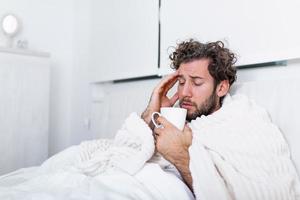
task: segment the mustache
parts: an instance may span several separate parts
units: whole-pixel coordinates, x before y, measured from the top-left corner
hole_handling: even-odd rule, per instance
[[[179,105],[182,106],[182,104],[186,103],[189,104],[193,104],[191,105],[196,106],[196,103],[195,103],[189,99],[188,98],[184,98],[180,100],[179,101]]]

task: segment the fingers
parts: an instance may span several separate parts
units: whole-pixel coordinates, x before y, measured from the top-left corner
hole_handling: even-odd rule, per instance
[[[171,123],[162,116],[159,116],[156,120],[157,124],[161,125],[159,126],[161,127],[155,127],[154,130],[155,136],[159,136],[164,130],[164,129],[174,125],[171,124]]]
[[[164,84],[168,82],[173,80],[173,79],[177,78],[178,74],[178,71],[176,71],[166,76],[162,79],[161,83]]]
[[[169,75],[162,79],[162,80],[158,86],[158,89],[161,89],[162,94],[165,95],[174,85],[177,81],[178,72],[177,71]]]
[[[173,78],[169,80],[165,86],[163,93],[163,95],[166,95],[171,88],[175,85],[178,80],[177,78],[178,74],[175,75],[177,76],[171,77]]]
[[[156,121],[157,121],[157,123],[162,125],[164,127],[162,128],[167,128],[171,126],[173,126],[167,119],[162,116],[159,116]]]
[[[153,131],[154,131],[155,135],[154,134],[155,137],[159,136],[162,132],[162,128],[159,128],[155,127]]]
[[[154,136],[153,134],[154,138],[155,142],[156,142],[158,137],[162,134],[163,134],[163,128],[161,127],[155,127],[153,131],[154,132]]]

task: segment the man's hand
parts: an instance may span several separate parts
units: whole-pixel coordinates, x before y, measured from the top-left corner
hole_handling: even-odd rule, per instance
[[[156,141],[156,147],[158,152],[166,159],[172,163],[175,164],[177,163],[179,155],[179,153],[188,153],[188,149],[190,146],[192,142],[192,131],[186,124],[183,131],[181,131],[162,116],[161,116],[156,119],[158,124],[162,124],[163,128],[155,128],[154,130]]]
[[[160,82],[154,89],[147,107],[141,116],[148,125],[153,129],[153,125],[151,121],[151,116],[153,112],[159,112],[160,108],[163,107],[172,107],[178,99],[179,98],[177,93],[176,93],[170,98],[166,97],[168,92],[174,85],[177,81],[178,73],[177,71],[167,76],[163,79]]]
[[[154,130],[156,141],[156,148],[159,153],[167,160],[173,164],[178,170],[186,183],[192,191],[192,179],[191,174],[189,168],[189,163],[190,159],[188,149],[192,143],[192,131],[186,124],[183,131],[181,131],[169,122],[163,117],[158,117],[156,121],[164,127],[162,128],[155,128]]]

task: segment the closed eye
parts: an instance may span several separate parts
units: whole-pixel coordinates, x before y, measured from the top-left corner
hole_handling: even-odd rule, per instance
[[[194,83],[195,86],[200,86],[204,83]]]

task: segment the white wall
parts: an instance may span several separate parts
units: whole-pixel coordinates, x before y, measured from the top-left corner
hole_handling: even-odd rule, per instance
[[[71,121],[70,138],[69,144],[77,144],[84,140],[96,138],[92,131],[90,131],[91,115],[91,99],[90,68],[91,45],[92,41],[91,32],[91,12],[92,0],[74,0],[75,2],[74,6],[75,11],[74,16],[74,41],[74,60],[72,80],[72,93],[71,97],[72,101],[71,118],[70,116]]]
[[[89,5],[89,1],[73,0],[45,0],[41,1],[37,0],[0,0],[0,17],[5,13],[11,12],[17,15],[21,19],[23,27],[21,33],[17,36],[15,41],[20,39],[28,41],[28,45],[31,50],[39,50],[51,53],[51,68],[50,109],[49,151],[50,155],[59,151],[72,144],[77,143],[82,139],[89,138],[89,134],[85,134],[86,130],[82,124],[85,117],[88,113],[86,112],[88,103],[88,81],[87,72],[89,32],[89,17],[88,13]]]

